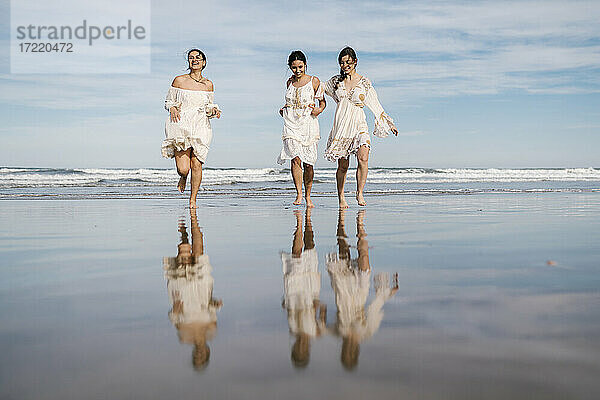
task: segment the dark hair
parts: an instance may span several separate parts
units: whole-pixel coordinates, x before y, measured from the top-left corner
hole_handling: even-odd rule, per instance
[[[206,67],[207,63],[207,59],[205,55],[201,50],[194,48],[187,51],[187,53],[186,58],[189,59],[189,55],[193,52],[198,52],[203,58],[205,62],[203,69]],[[190,68],[188,65],[188,70],[190,70]]]
[[[358,59],[355,52],[351,47],[347,46],[340,51],[340,52],[338,56],[338,64],[341,63],[343,57],[345,56],[349,56],[352,60],[357,61]],[[335,85],[336,90],[338,86],[341,81],[343,81],[346,77],[346,75],[342,68],[340,68],[340,76],[337,81]]]
[[[299,50],[296,50],[291,52],[288,58],[288,66],[291,67],[292,62],[298,60],[303,61],[306,66],[307,62],[306,57],[303,52]]]

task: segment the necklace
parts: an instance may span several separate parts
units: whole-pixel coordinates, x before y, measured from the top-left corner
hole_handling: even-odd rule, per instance
[[[191,74],[188,74],[190,77],[192,79],[198,83],[201,83],[206,79],[202,77],[203,78],[199,80],[194,78]]]

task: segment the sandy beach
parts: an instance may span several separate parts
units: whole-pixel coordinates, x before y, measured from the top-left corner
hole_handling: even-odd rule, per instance
[[[317,197],[318,207],[307,216],[304,209],[286,206],[287,196],[256,198],[214,196],[200,200],[195,218],[184,208],[185,199],[0,200],[0,250],[3,278],[0,284],[1,399],[130,398],[371,398],[376,396],[441,399],[569,398],[594,399],[600,395],[598,351],[600,347],[599,241],[600,196],[596,193],[371,196],[365,212],[354,206],[344,213],[342,233],[334,196]],[[296,323],[291,308],[282,305],[295,287],[282,271],[282,254],[292,254],[300,248],[308,257],[319,306],[325,306],[328,314],[321,320],[309,307],[304,322]],[[348,310],[344,303],[344,289],[369,294]],[[330,259],[343,260],[348,250],[347,271],[334,272]],[[296,345],[299,329],[308,332],[300,345]],[[394,273],[398,273],[398,291],[392,291]],[[181,263],[184,252],[197,257]],[[358,270],[367,260],[370,271]],[[197,352],[209,347],[209,357]]]

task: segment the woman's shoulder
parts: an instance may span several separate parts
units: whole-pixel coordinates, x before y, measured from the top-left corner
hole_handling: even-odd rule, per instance
[[[189,90],[198,90],[196,89],[191,89],[189,85],[191,80],[192,80],[187,73],[182,75],[179,75],[174,78],[172,82],[171,87],[180,89]],[[206,78],[202,81],[206,86],[208,91],[214,91],[214,85],[212,81]]]
[[[171,85],[172,87],[177,88],[184,89],[183,85],[184,86],[185,85],[187,74],[183,74],[185,75],[179,75],[174,78]]]

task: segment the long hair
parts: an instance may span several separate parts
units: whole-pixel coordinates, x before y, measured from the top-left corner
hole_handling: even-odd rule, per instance
[[[347,46],[340,51],[340,52],[338,56],[338,64],[341,63],[343,57],[345,56],[349,56],[352,60],[357,61],[358,59],[355,52],[351,47]],[[340,74],[338,79],[335,85],[336,90],[339,84],[339,83],[343,81],[346,77],[346,75],[342,68],[340,66]]]
[[[189,55],[193,52],[197,52],[201,55],[204,60],[205,63],[203,67],[203,71],[206,67],[207,63],[207,59],[205,55],[201,50],[194,48],[187,51],[186,59],[189,60]],[[188,64],[188,70],[192,70],[191,69]]]

